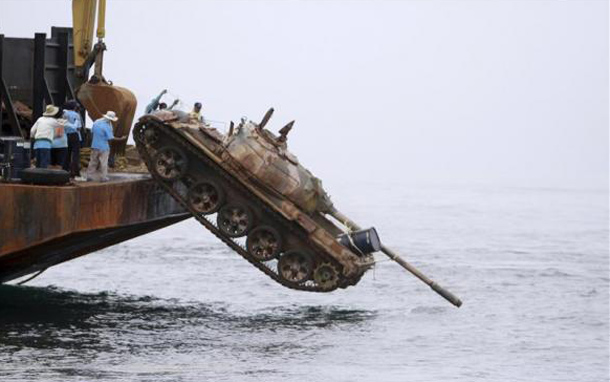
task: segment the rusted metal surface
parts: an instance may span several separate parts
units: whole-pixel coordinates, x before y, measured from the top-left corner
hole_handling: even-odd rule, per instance
[[[7,255],[74,233],[113,228],[140,223],[179,213],[184,213],[183,209],[146,176],[117,175],[116,180],[105,183],[81,183],[72,186],[58,187],[51,187],[14,184],[0,184],[0,199],[2,203],[0,210],[0,261]]]
[[[288,151],[285,141],[274,136],[270,131],[263,129],[251,122],[238,126],[233,135],[226,138],[226,149],[230,156],[263,183],[281,194],[309,213],[329,211],[333,205],[321,185],[321,181],[299,163],[297,157]]]
[[[195,124],[197,128],[191,123],[179,123],[175,121],[170,123],[171,127],[178,130],[188,139],[217,161],[234,176],[239,179],[265,202],[272,205],[288,219],[296,222],[309,233],[310,240],[332,256],[341,264],[345,276],[352,277],[370,266],[370,259],[362,259],[338,243],[336,237],[342,230],[324,217],[324,213],[334,210],[334,206],[322,186],[321,181],[299,163],[297,158],[289,152],[285,141],[279,141],[271,132],[252,122],[242,122],[236,129],[234,134],[223,139],[223,144],[219,146],[212,139],[208,139],[196,132],[208,129]],[[273,109],[264,116],[263,121],[268,120]]]
[[[67,235],[38,244],[0,257],[0,284],[45,269],[49,267],[130,239],[165,227],[189,218],[190,214],[179,213],[163,216],[150,220],[122,226],[71,233]]]

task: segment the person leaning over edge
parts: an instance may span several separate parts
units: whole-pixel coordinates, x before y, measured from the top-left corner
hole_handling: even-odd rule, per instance
[[[41,168],[46,168],[49,166],[51,158],[51,150],[54,138],[63,130],[64,123],[62,119],[59,119],[62,115],[59,108],[53,105],[47,105],[45,111],[32,127],[30,133],[30,139],[34,140],[34,145],[33,145],[36,161],[36,167]]]
[[[105,115],[95,121],[92,127],[92,133],[93,137],[91,147],[91,154],[87,172],[87,181],[98,181],[105,182],[109,180],[108,175],[108,161],[110,150],[108,142],[111,140],[118,141],[127,139],[127,136],[114,138],[112,123],[119,120],[114,111],[107,111]]]

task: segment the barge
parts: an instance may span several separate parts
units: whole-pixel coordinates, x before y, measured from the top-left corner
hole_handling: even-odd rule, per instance
[[[0,210],[0,283],[4,283],[49,267],[159,229],[191,217],[173,199],[145,174],[113,173],[109,182],[102,183],[84,182],[75,183],[65,186],[47,186],[6,183],[0,184],[0,199],[2,203]]]
[[[67,99],[75,99],[78,88],[87,81],[90,62],[83,66],[74,65],[73,29],[52,27],[51,37],[38,32],[33,39],[0,37],[0,167],[2,174],[0,181],[0,283],[4,283],[45,269],[49,267],[156,230],[189,218],[190,214],[154,182],[147,173],[111,172],[109,182],[72,182],[59,186],[22,184],[19,171],[30,166],[29,133],[32,124],[41,114],[45,104],[62,105]],[[113,147],[114,152],[121,152],[121,147]]]

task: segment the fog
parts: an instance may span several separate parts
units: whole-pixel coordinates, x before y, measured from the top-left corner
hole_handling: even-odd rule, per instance
[[[238,120],[242,115],[258,121],[271,105],[277,110],[269,127],[274,131],[293,119],[297,121],[288,141],[292,152],[330,187],[346,182],[459,184],[608,189],[609,66],[608,9],[607,1],[392,1],[385,2],[259,1],[108,1],[104,75],[115,83],[133,90],[139,101],[138,114],[163,87],[182,100],[186,108],[201,100],[206,118],[218,121]],[[0,6],[0,32],[9,37],[32,37],[36,31],[50,33],[50,26],[72,26],[70,1],[1,1]]]

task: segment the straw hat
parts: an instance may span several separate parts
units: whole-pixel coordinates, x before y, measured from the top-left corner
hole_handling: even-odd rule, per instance
[[[46,117],[50,117],[54,116],[59,112],[59,108],[53,105],[47,105],[45,110],[43,114],[42,115]]]
[[[104,115],[102,117],[109,120],[114,122],[118,120],[118,117],[117,117],[115,112],[113,111],[106,111],[108,112]]]

